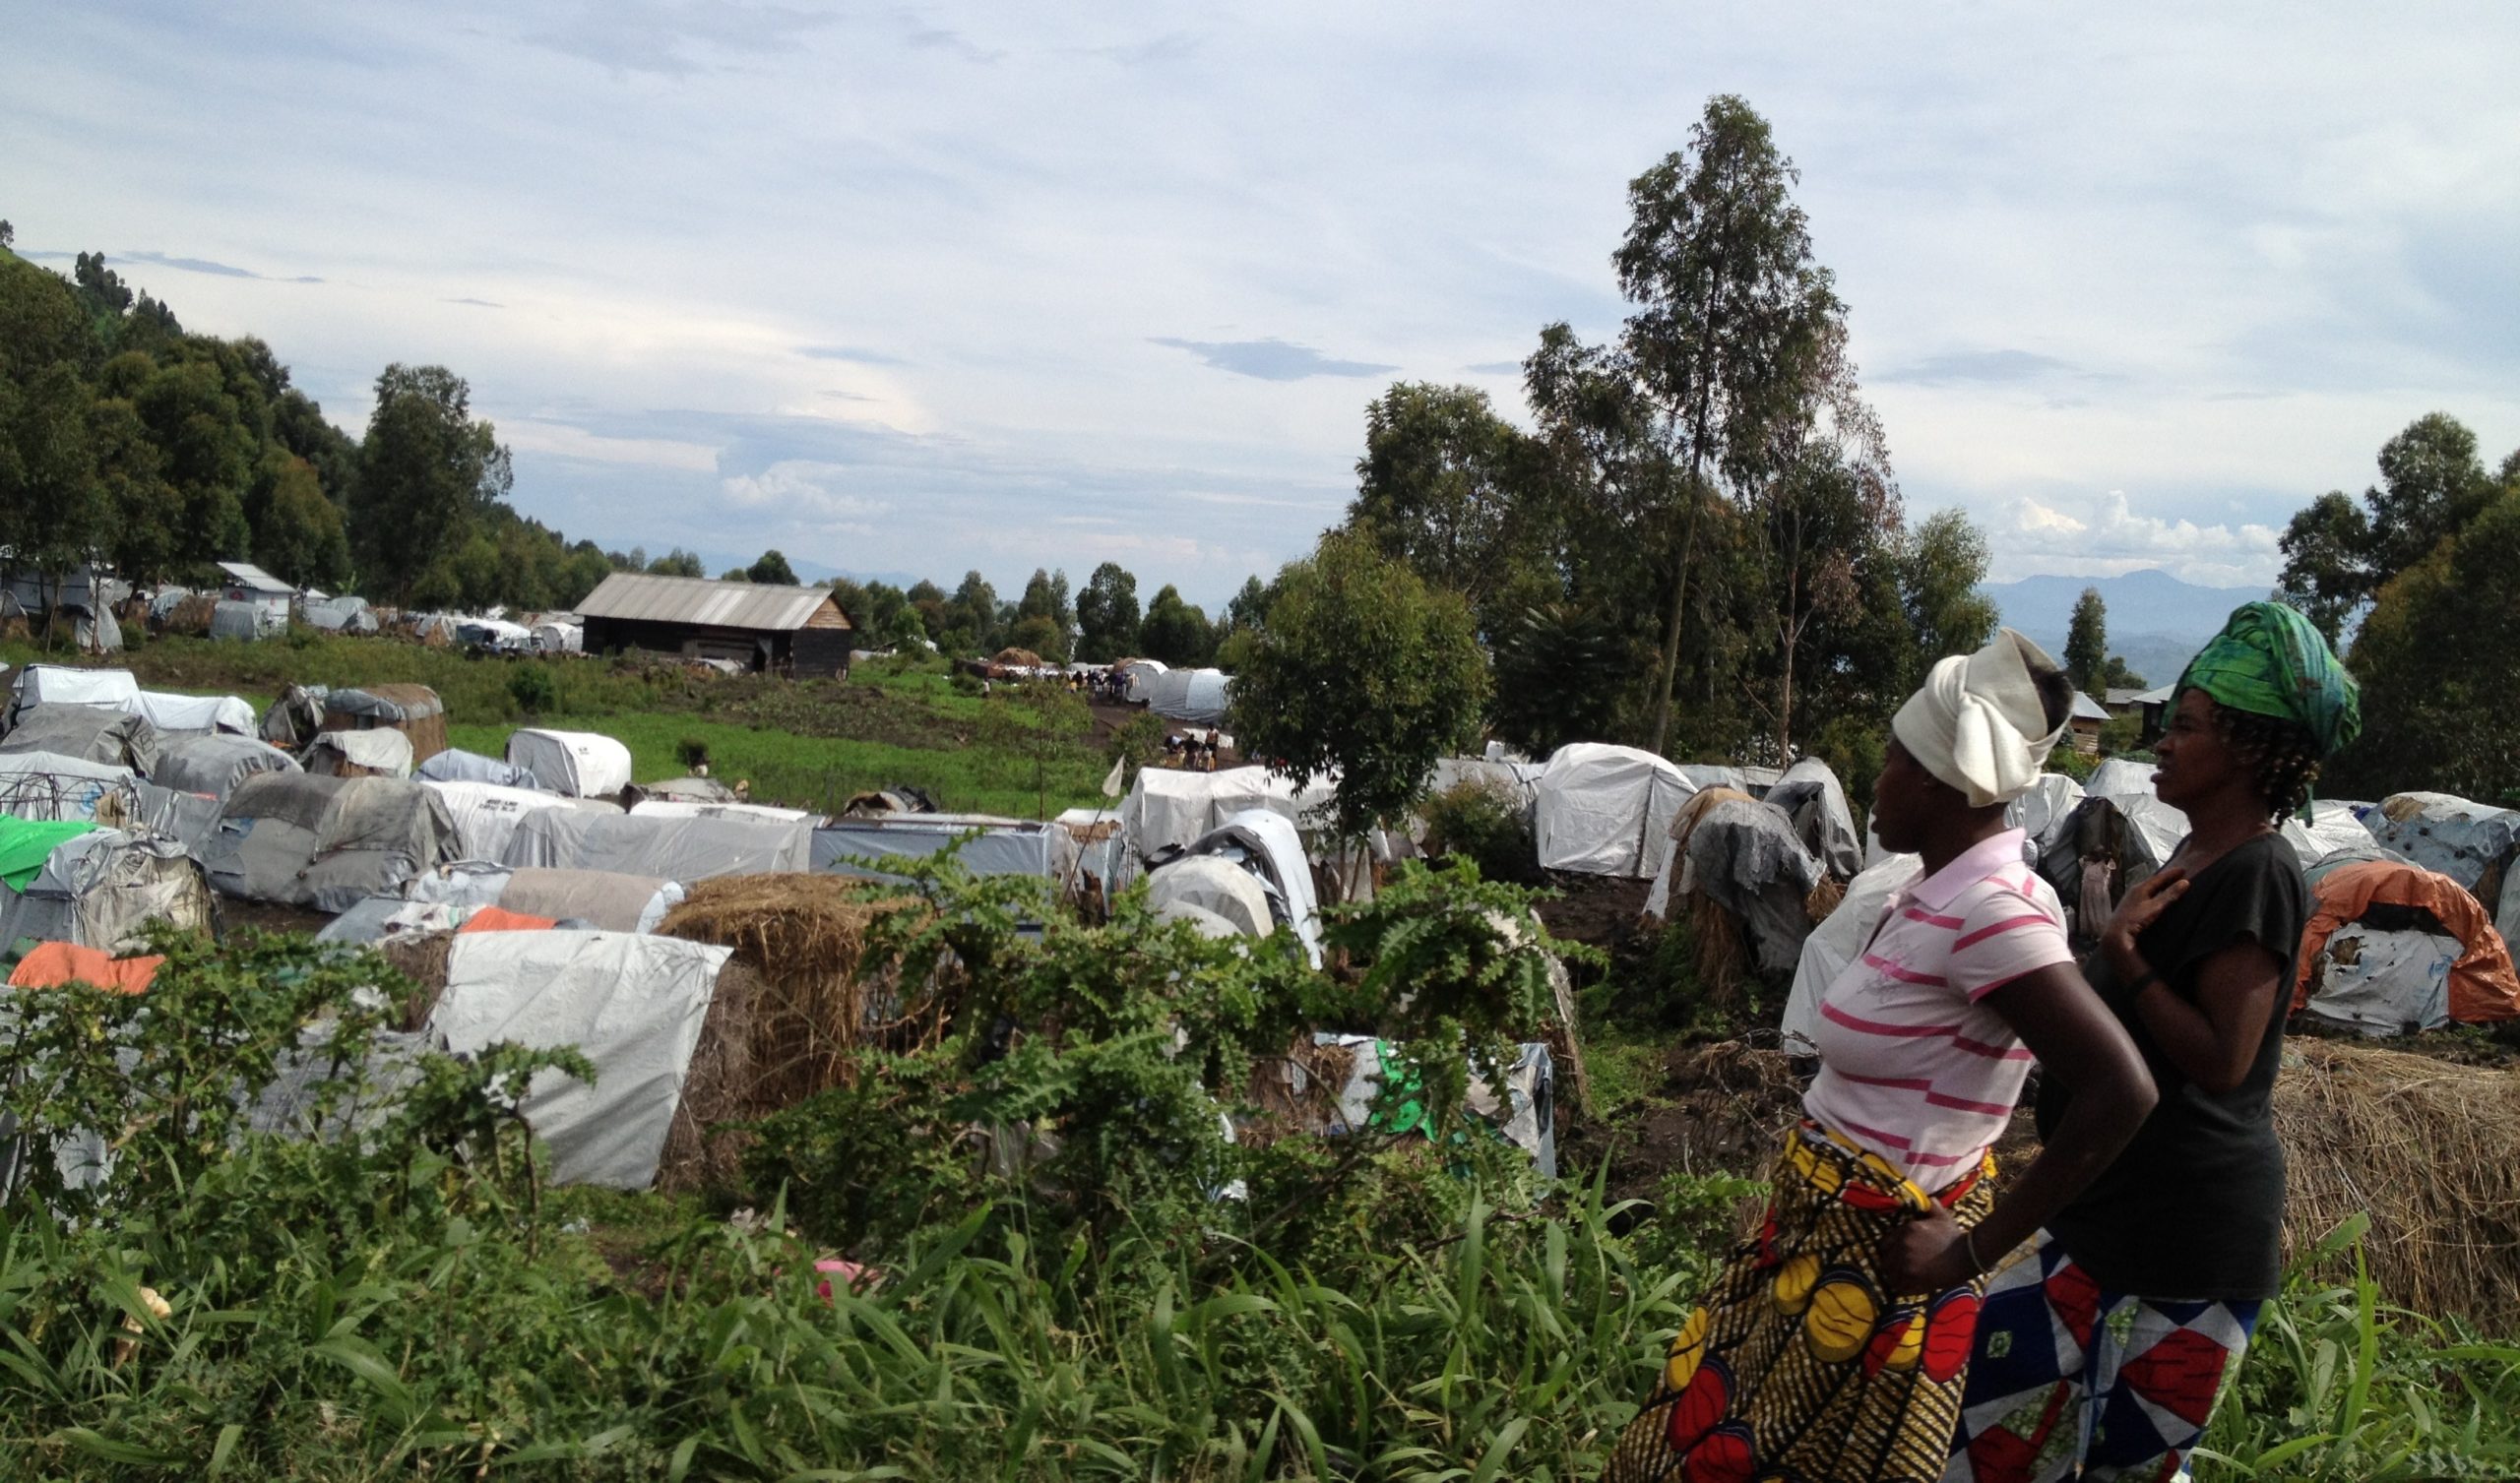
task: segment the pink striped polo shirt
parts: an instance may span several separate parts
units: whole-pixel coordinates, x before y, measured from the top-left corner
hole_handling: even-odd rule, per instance
[[[2001,1016],[1982,1002],[1986,994],[2036,969],[2071,960],[2061,907],[2052,890],[2023,863],[2023,833],[2013,829],[1984,840],[1931,876],[1894,895],[1865,951],[1822,991],[1816,1039],[1823,1067],[1803,1099],[1808,1116],[1890,1160],[1929,1192],[1967,1172],[2003,1132],[2033,1058]]]

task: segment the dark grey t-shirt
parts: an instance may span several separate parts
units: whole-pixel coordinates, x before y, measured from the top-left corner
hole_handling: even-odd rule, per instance
[[[2278,834],[2245,841],[2210,864],[2137,940],[2140,953],[2174,994],[2193,1005],[2204,961],[2223,949],[2247,940],[2267,946],[2284,963],[2278,995],[2255,1059],[2238,1088],[2213,1093],[2189,1082],[2159,1047],[2103,956],[2095,954],[2086,974],[2134,1040],[2160,1088],[2159,1104],[2115,1162],[2048,1225],[2068,1254],[2108,1291],[2164,1299],[2263,1300],[2280,1288],[2280,1237],[2284,1201],[2284,1155],[2271,1124],[2271,1102],[2309,895],[2297,854]],[[2042,1138],[2051,1135],[2071,1098],[2070,1087],[2044,1076],[2035,1113]]]

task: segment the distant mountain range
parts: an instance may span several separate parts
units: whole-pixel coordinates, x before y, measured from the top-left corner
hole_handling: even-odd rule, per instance
[[[2109,578],[2046,576],[1983,585],[1980,590],[1996,604],[2001,620],[2061,658],[2074,605],[2086,587],[2099,589],[2106,608],[2109,648],[2153,686],[2174,682],[2193,654],[2223,627],[2234,607],[2268,596],[2268,587],[2213,587],[2185,583],[2161,570],[2148,569]]]

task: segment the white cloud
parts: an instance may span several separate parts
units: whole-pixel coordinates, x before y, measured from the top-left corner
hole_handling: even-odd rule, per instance
[[[496,422],[498,437],[513,450],[612,463],[638,464],[706,473],[715,471],[719,455],[717,448],[676,440],[604,436],[565,423],[530,418],[514,418]]]
[[[827,483],[851,471],[848,466],[807,461],[784,461],[753,474],[729,476],[722,481],[721,489],[726,501],[738,509],[770,513],[843,533],[872,533],[865,525],[824,525],[820,523],[866,519],[887,514],[893,509],[891,503],[834,490]]]
[[[2013,498],[1987,535],[1998,579],[2040,574],[2108,576],[2147,568],[2161,568],[2183,580],[2208,586],[2239,586],[2272,582],[2281,564],[2277,529],[2253,523],[2201,524],[2184,517],[2171,518],[2135,513],[2123,491],[2111,490],[2080,502],[2061,496]]]

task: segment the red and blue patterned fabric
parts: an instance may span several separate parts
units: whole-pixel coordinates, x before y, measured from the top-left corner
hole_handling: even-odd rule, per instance
[[[2260,1307],[2257,1302],[2171,1301],[2106,1291],[2045,1230],[1987,1280],[1945,1483],[2099,1483],[2103,1480],[2159,1483],[2178,1479],[2227,1381],[2236,1373]]]

